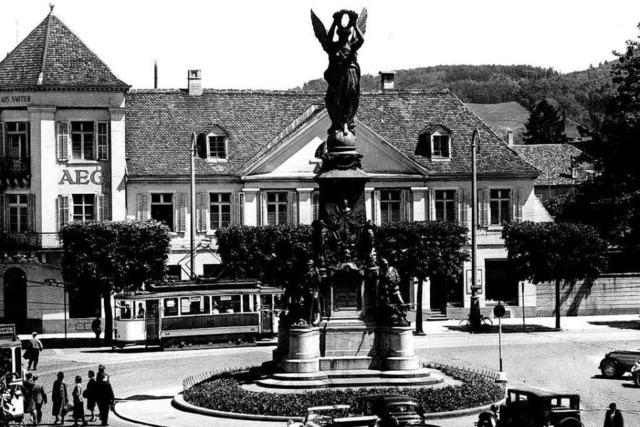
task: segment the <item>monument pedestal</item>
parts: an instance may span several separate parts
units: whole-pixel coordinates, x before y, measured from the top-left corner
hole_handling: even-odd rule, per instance
[[[414,355],[413,332],[411,327],[380,327],[378,331],[378,351],[383,361],[383,367],[385,370],[398,371],[403,371],[416,370],[420,368],[420,364],[418,358]]]
[[[301,328],[291,327],[289,331],[289,349],[287,358],[282,363],[282,368],[285,373],[314,373],[320,371],[319,358],[320,354],[319,345],[319,327],[311,327]]]

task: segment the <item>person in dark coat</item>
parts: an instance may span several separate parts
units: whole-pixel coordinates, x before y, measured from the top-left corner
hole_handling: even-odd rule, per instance
[[[87,422],[84,417],[84,400],[82,383],[82,379],[79,375],[75,377],[75,384],[74,388],[72,392],[73,402],[73,418],[74,422],[73,426],[76,427],[78,426],[78,421],[82,421],[82,425],[87,425]]]
[[[604,423],[604,427],[624,427],[624,423],[621,411],[617,410],[615,403],[611,403],[609,406],[610,409],[606,412]]]
[[[95,389],[96,383],[95,372],[92,370],[88,370],[88,381],[86,387],[87,409],[91,414],[91,422],[95,421],[95,406],[96,408]]]
[[[101,319],[98,315],[93,321],[92,320],[91,327],[95,335],[95,342],[97,346],[100,344],[100,336],[102,331],[101,324]]]
[[[33,379],[34,383],[33,392],[33,397],[35,405],[36,411],[36,423],[40,423],[42,419],[42,406],[47,403],[47,395],[42,385],[37,383],[38,377],[34,375]]]
[[[60,421],[62,425],[64,423],[65,409],[68,403],[68,398],[67,385],[63,382],[64,376],[64,372],[58,372],[57,376],[57,380],[54,381],[51,394],[53,406],[52,411],[52,415],[55,417],[54,424],[56,424]]]
[[[106,427],[108,424],[109,411],[114,402],[114,394],[107,374],[98,375],[98,379],[95,388],[95,396],[97,405],[100,413],[101,425]]]
[[[35,403],[34,398],[34,388],[35,384],[32,377],[32,373],[27,373],[25,377],[25,381],[23,383],[23,410],[25,415],[30,415],[32,423],[35,424],[37,420]]]

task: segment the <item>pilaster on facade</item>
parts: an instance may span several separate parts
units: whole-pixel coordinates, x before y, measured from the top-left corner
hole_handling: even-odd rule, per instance
[[[125,142],[125,108],[109,108],[110,117],[109,121],[111,142],[110,147],[110,165],[111,175],[109,180],[110,184],[110,207],[111,213],[110,218],[115,221],[121,221],[126,219],[126,165]]]
[[[366,216],[367,220],[372,220],[375,224],[373,200],[374,198],[373,194],[374,192],[374,187],[365,187],[364,191],[365,209]]]
[[[56,174],[55,154],[56,147],[55,140],[55,117],[56,108],[52,106],[28,106],[27,110],[29,114],[31,153],[31,191],[35,196],[35,207],[33,211],[35,215],[35,232],[57,232],[56,216],[50,213],[56,212],[55,199],[52,195],[57,194],[56,180],[51,178]]]
[[[296,190],[298,194],[298,216],[299,224],[311,224],[313,220],[313,195],[314,188],[297,188]]]
[[[424,221],[428,219],[427,211],[428,207],[427,203],[428,199],[428,187],[411,187],[412,198],[413,221]]]
[[[241,190],[244,195],[243,213],[244,225],[249,226],[257,226],[259,217],[258,212],[259,205],[258,201],[259,189],[257,188],[245,188]]]

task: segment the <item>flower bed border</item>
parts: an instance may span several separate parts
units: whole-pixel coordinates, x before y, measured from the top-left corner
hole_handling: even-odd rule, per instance
[[[183,393],[193,387],[207,381],[214,376],[226,374],[240,374],[245,373],[250,376],[256,368],[240,369],[212,372],[204,372],[185,378],[183,384],[184,391],[176,395],[172,401],[172,405],[178,409],[209,416],[253,420],[272,421],[286,421],[290,420],[299,421],[303,420],[303,416],[261,414],[251,413],[233,412],[217,409],[208,408],[195,405],[186,401]],[[472,376],[466,380],[472,381],[474,377],[480,377],[485,380],[496,381],[499,376],[496,372],[484,370],[477,370],[449,365],[430,363],[423,366],[441,370],[454,377]],[[499,404],[504,401],[504,397],[493,402],[479,406],[447,411],[425,413],[425,419],[440,419],[464,416],[482,412],[488,410],[492,404]],[[506,383],[503,387],[506,391]],[[237,381],[235,378],[229,378]]]

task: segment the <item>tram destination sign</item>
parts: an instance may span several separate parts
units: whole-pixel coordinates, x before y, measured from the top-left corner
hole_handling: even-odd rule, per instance
[[[16,334],[15,324],[0,324],[0,338],[7,338],[14,339]]]

